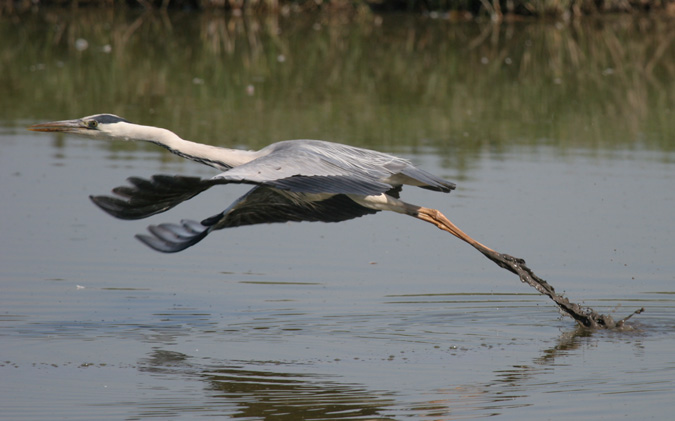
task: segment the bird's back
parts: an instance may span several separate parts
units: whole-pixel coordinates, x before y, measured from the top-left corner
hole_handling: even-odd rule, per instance
[[[354,176],[358,175],[389,183],[392,187],[403,184],[413,185],[439,191],[448,192],[455,188],[455,184],[415,167],[409,160],[378,151],[333,142],[318,140],[303,139],[279,142],[268,146],[270,155],[285,155],[298,165],[298,175],[323,175],[325,167],[333,167],[338,168]],[[321,172],[316,170],[322,168]],[[265,151],[267,147],[260,151]]]
[[[363,195],[375,195],[387,192],[392,188],[404,184],[417,186],[434,190],[448,192],[454,188],[454,184],[415,167],[407,160],[388,154],[347,145],[317,140],[291,140],[275,143],[264,148],[256,153],[257,157],[251,161],[226,171],[213,178],[224,182],[247,183],[265,185],[281,189],[303,193],[353,194]]]

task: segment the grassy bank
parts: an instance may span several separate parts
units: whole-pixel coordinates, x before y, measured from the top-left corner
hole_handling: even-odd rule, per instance
[[[47,7],[100,7],[163,8],[198,10],[224,10],[236,13],[286,13],[323,10],[351,12],[368,11],[400,11],[418,13],[432,13],[444,18],[459,20],[465,20],[488,17],[494,20],[509,19],[523,17],[565,17],[605,13],[632,13],[650,11],[664,12],[675,17],[675,0],[0,0],[0,14],[16,14]]]
[[[624,16],[601,19],[577,19],[567,24],[546,21],[493,24],[488,21],[457,24],[442,20],[395,14],[347,21],[326,16],[231,16],[221,13],[142,13],[131,11],[79,9],[74,11],[58,9],[45,13],[35,13],[0,24],[0,117],[21,127],[23,120],[60,119],[106,111],[161,127],[171,127],[187,138],[225,146],[242,145],[256,149],[274,140],[304,138],[345,141],[370,148],[392,150],[414,147],[445,150],[456,168],[470,165],[472,155],[487,149],[499,154],[516,144],[527,147],[545,144],[567,150],[642,149],[667,152],[675,151],[675,64],[675,29],[669,20]],[[111,143],[110,148],[133,148],[131,144]]]

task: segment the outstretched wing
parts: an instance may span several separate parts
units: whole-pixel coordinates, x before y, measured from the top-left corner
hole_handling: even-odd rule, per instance
[[[136,235],[138,239],[155,250],[167,253],[177,252],[185,249],[200,241],[213,230],[265,223],[312,221],[339,222],[374,213],[378,210],[369,209],[359,205],[344,195],[334,195],[322,200],[312,201],[307,195],[284,191],[264,186],[257,186],[236,201],[224,211],[200,222],[184,220],[179,224],[163,224],[147,227],[152,235]],[[401,188],[389,190],[391,195],[397,196]]]
[[[339,222],[370,214],[375,214],[377,210],[364,207],[351,200],[345,195],[334,195],[314,201],[311,196],[276,189],[264,186],[254,188],[236,201],[222,213],[206,219],[201,223],[216,229],[228,228],[265,223],[315,221],[328,222]],[[397,194],[397,190],[392,190],[392,194]]]
[[[214,179],[235,183],[244,183],[264,185],[294,192],[311,193],[374,195],[384,193],[401,184],[409,184],[439,191],[450,192],[456,185],[415,167],[407,160],[375,151],[322,141],[312,140],[295,140],[275,143],[260,151],[262,156],[249,162],[228,170],[214,177]]]
[[[128,220],[142,219],[166,211],[206,190],[214,185],[222,183],[222,180],[205,180],[198,177],[172,176],[166,175],[155,175],[149,180],[137,177],[130,177],[128,180],[132,186],[122,186],[114,188],[112,192],[119,197],[103,196],[90,196],[91,200],[100,208],[111,215],[118,218]]]
[[[291,193],[379,195],[405,184],[443,192],[448,192],[455,188],[454,184],[415,167],[407,160],[379,152],[328,142],[312,140],[295,140],[275,143],[260,151],[262,155],[254,160],[228,170],[208,180],[192,177],[157,175],[148,180],[136,177],[128,179],[133,186],[116,187],[113,192],[116,196],[91,196],[92,201],[103,210],[119,219],[139,219],[163,212],[217,184],[240,183],[259,185],[287,191]]]

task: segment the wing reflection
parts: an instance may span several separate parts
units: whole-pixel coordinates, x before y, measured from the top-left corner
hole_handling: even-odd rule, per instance
[[[449,360],[432,370],[429,381],[446,378],[439,387],[419,388],[421,383],[410,383],[394,373],[411,373],[420,368],[420,376],[427,369],[423,358],[420,362],[406,361],[410,366],[402,370],[400,359],[384,362],[392,366],[383,367],[381,362],[358,362],[365,371],[372,371],[373,376],[383,375],[392,380],[383,387],[375,387],[366,382],[348,382],[350,367],[327,374],[324,366],[305,361],[220,360],[163,349],[161,344],[137,364],[138,371],[150,374],[150,380],[143,380],[144,387],[152,389],[151,399],[140,398],[135,404],[139,417],[158,416],[206,415],[253,420],[376,420],[390,420],[402,418],[437,421],[442,420],[479,418],[505,414],[514,409],[537,405],[533,400],[542,383],[546,383],[550,391],[566,391],[570,388],[587,387],[594,382],[582,376],[577,379],[558,382],[551,372],[582,349],[593,348],[594,335],[587,330],[577,329],[562,334],[553,344],[545,347],[525,361],[515,364],[512,360],[487,372],[477,367],[475,382],[470,382]],[[179,391],[166,385],[178,385]],[[455,373],[465,381],[458,382]]]
[[[216,397],[226,398],[237,402],[238,410],[234,416],[261,419],[269,418],[294,420],[305,419],[322,420],[378,418],[387,419],[379,415],[383,408],[393,404],[393,399],[381,396],[370,392],[361,386],[328,381],[313,375],[264,371],[256,371],[239,367],[224,367],[205,374]]]
[[[141,362],[138,369],[164,377],[174,375],[201,378],[207,385],[208,392],[202,405],[196,405],[194,401],[189,405],[179,400],[168,402],[152,402],[142,405],[141,413],[145,416],[152,416],[157,409],[163,415],[180,413],[186,410],[191,413],[199,406],[203,412],[227,415],[232,418],[290,420],[310,419],[314,420],[391,419],[381,414],[384,408],[393,406],[395,402],[390,392],[378,393],[369,391],[361,385],[346,384],[326,379],[326,375],[284,372],[280,368],[289,366],[276,362],[244,362],[218,366],[201,366],[191,363],[188,355],[178,352],[155,349],[149,357]],[[251,367],[260,366],[265,368],[258,370]]]
[[[213,415],[226,415],[231,418],[289,420],[311,419],[316,420],[389,420],[402,416],[417,419],[440,420],[478,417],[501,414],[508,409],[533,405],[528,400],[531,384],[539,376],[553,369],[558,359],[584,345],[590,333],[582,328],[562,334],[554,346],[542,350],[532,363],[500,368],[494,371],[494,377],[487,382],[461,385],[449,383],[447,388],[437,389],[428,400],[411,399],[395,384],[388,390],[370,390],[365,385],[340,382],[342,377],[303,372],[296,366],[278,361],[225,361],[221,364],[209,365],[195,364],[193,357],[178,352],[156,349],[139,364],[139,370],[160,376],[163,382],[172,377],[200,379],[203,389],[184,394],[184,400],[176,400],[145,403],[141,412],[145,416],[152,416],[158,410],[164,415],[169,414],[204,412]]]

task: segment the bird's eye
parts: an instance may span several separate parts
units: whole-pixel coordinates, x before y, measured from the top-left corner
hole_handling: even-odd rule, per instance
[[[94,129],[98,126],[98,122],[95,120],[89,120],[85,122],[87,128]]]

